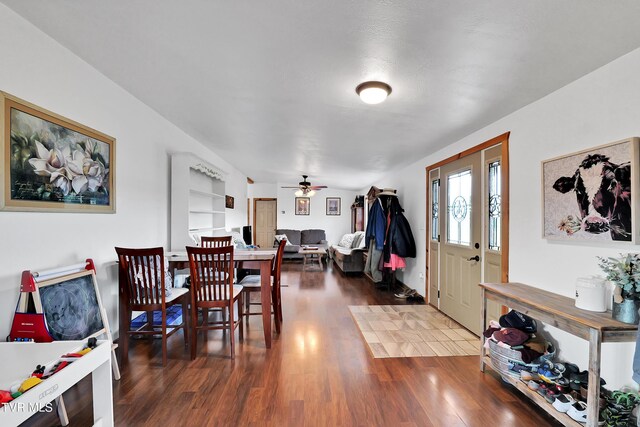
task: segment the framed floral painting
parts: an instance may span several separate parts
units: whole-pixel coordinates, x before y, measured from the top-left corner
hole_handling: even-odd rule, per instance
[[[2,183],[0,191],[0,209],[18,211],[44,211],[98,213],[115,213],[115,139],[92,129],[0,91],[0,134],[1,162],[3,166]]]
[[[639,139],[634,137],[551,159],[542,162],[543,210],[542,221],[543,237],[549,239],[572,241],[585,241],[601,243],[610,242],[638,242],[637,202],[639,183],[638,167],[639,153]]]

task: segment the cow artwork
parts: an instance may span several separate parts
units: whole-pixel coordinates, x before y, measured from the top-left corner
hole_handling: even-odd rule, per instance
[[[632,206],[632,190],[635,186],[633,180],[632,170],[635,166],[637,139],[633,138],[592,150],[543,162],[544,198],[544,237],[578,240],[615,241],[625,241],[629,242],[634,240],[634,226]]]

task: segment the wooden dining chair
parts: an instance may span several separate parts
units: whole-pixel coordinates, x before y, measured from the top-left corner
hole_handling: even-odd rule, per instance
[[[185,347],[188,343],[188,329],[187,324],[188,314],[189,290],[185,288],[173,288],[171,282],[167,288],[163,248],[159,247],[155,248],[133,249],[116,247],[119,264],[120,324],[120,338],[123,364],[128,361],[128,347],[130,335],[162,335],[162,363],[165,367],[167,363],[167,338],[183,328]],[[167,308],[177,304],[182,304],[182,322],[177,325],[167,325]],[[147,315],[147,322],[139,328],[131,329],[132,311],[144,311]],[[161,311],[161,325],[153,325],[153,311]]]
[[[197,333],[199,329],[205,331],[219,329],[229,330],[231,358],[235,358],[235,329],[239,326],[239,338],[243,339],[243,328],[240,314],[236,322],[234,316],[234,304],[242,298],[242,285],[233,285],[234,262],[233,258],[234,250],[233,245],[216,248],[209,248],[187,247],[191,278],[191,329],[192,333],[191,340],[191,359],[195,360],[197,349]],[[210,322],[207,313],[211,308],[223,308],[222,312],[223,318],[228,312],[228,318],[221,321]],[[198,308],[203,310],[202,322],[198,323]],[[238,304],[238,315],[240,312],[241,304]]]
[[[201,236],[201,247],[209,247],[207,248],[216,247],[221,247],[228,246],[232,245],[232,236]],[[204,316],[209,317],[209,310],[205,308],[202,312]],[[225,309],[222,307],[223,317],[224,315]]]
[[[205,248],[206,247],[217,247],[232,246],[232,236],[220,236],[216,237],[206,236],[201,236],[201,247]]]
[[[281,270],[284,248],[286,244],[286,240],[281,240],[278,246],[276,255],[272,263],[271,276],[272,284],[271,282],[272,303],[276,333],[280,333],[281,324],[283,320],[282,313],[281,290]],[[261,315],[261,312],[250,312],[250,305],[260,305],[260,303],[250,303],[251,293],[256,292],[261,292],[261,275],[248,275],[242,279],[240,283],[243,287],[244,299],[245,300],[244,309],[241,316]]]

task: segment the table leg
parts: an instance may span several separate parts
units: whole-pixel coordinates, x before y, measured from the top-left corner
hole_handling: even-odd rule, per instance
[[[322,261],[322,255],[316,255],[318,256],[318,260],[321,271],[322,270],[324,269]]]
[[[55,399],[57,410],[58,415],[61,425],[65,427],[69,425],[69,419],[67,413],[66,408],[63,397],[62,395]]]
[[[485,293],[485,288],[481,286],[481,330],[483,333],[486,329],[486,321],[487,305],[487,301]],[[484,348],[485,341],[484,334],[480,334],[480,371],[484,373],[485,365],[484,360],[485,352],[485,346]]]
[[[114,426],[113,411],[112,378],[111,361],[107,360],[95,369],[92,373],[93,407],[94,419],[94,423],[103,426]]]
[[[271,348],[271,270],[271,260],[260,262],[261,290],[261,297],[262,313],[265,342],[266,348]]]
[[[589,427],[595,427],[598,425],[599,413],[600,381],[601,344],[602,340],[601,331],[594,329],[590,329],[589,348],[589,373],[587,407],[587,421],[586,425]]]

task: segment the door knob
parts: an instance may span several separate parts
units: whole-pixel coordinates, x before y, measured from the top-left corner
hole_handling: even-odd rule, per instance
[[[472,261],[479,262],[480,260],[480,259],[479,255],[476,255],[476,256],[469,258],[468,261]]]

